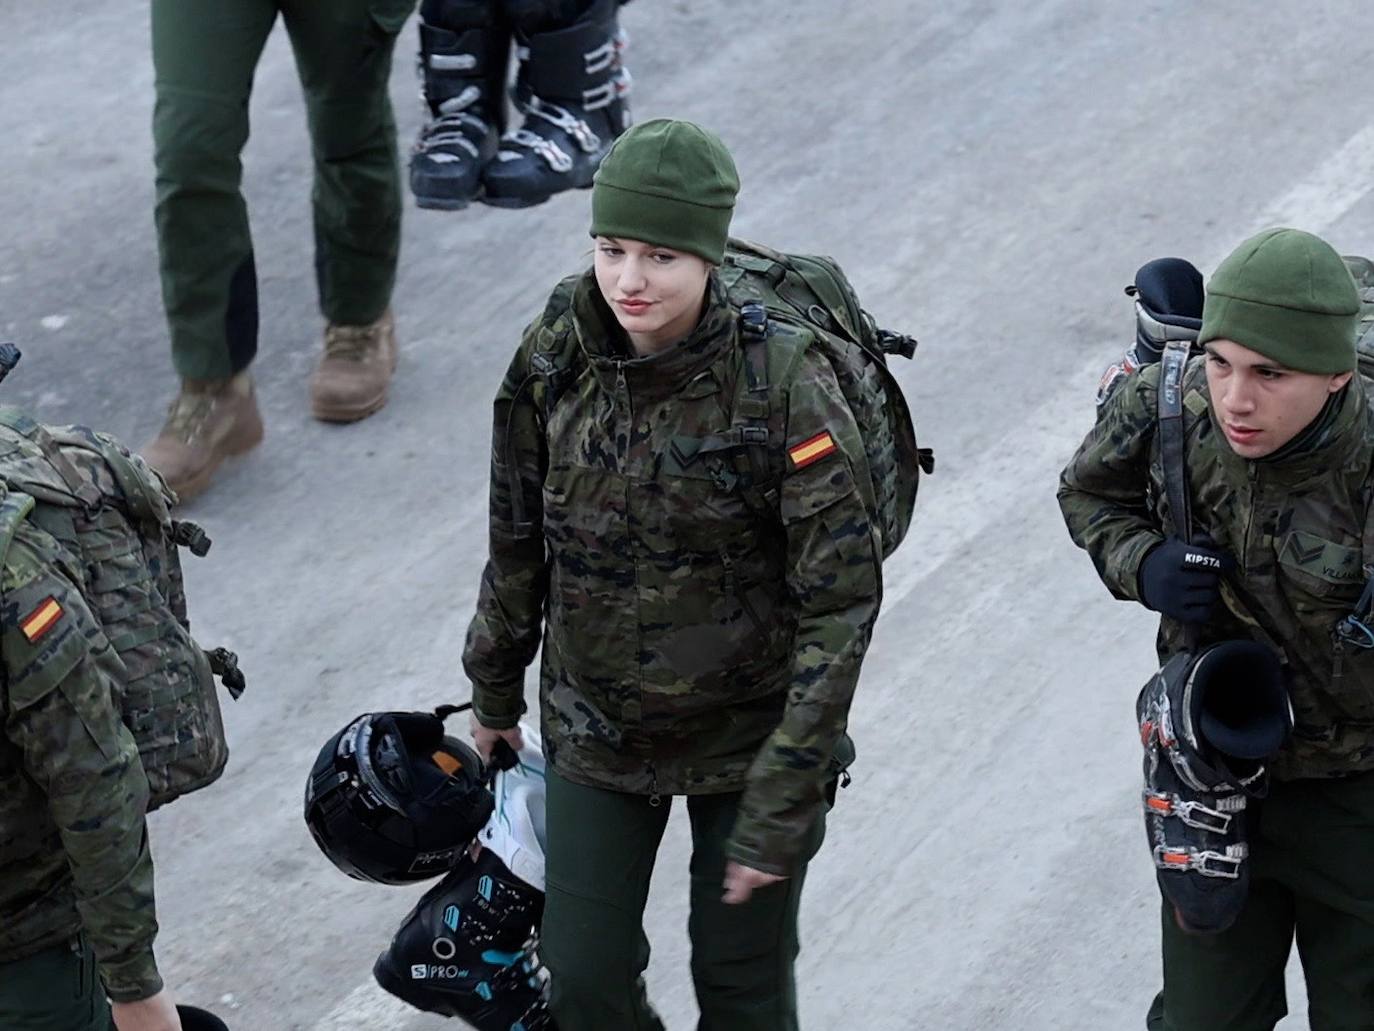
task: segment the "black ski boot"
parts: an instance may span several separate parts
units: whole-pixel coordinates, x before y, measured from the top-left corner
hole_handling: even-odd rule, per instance
[[[490,24],[453,31],[423,22],[419,24],[420,46],[419,71],[431,120],[422,128],[410,158],[410,186],[419,207],[454,211],[463,208],[481,192],[482,167],[496,154],[504,124],[504,85],[510,41],[507,31]]]
[[[590,188],[595,171],[614,140],[631,124],[628,100],[630,78],[621,61],[624,41],[616,22],[617,0],[597,0],[571,26],[559,30],[517,35],[521,63],[514,94],[515,106],[524,114],[523,126],[503,136],[495,159],[485,168],[483,203],[512,208],[533,206],[568,188]]]
[[[543,907],[543,895],[511,874],[494,852],[483,849],[475,860],[466,855],[448,875],[424,895],[399,928],[388,950],[379,956],[372,973],[382,988],[420,1010],[462,1019],[481,1031],[553,1031],[554,1026],[547,1013],[543,973],[532,948]]]
[[[1266,761],[1282,746],[1292,728],[1292,712],[1278,660],[1270,650],[1253,641],[1230,641],[1207,648],[1200,656],[1188,652],[1176,656],[1144,687],[1137,701],[1137,716],[1145,752],[1143,801],[1147,834],[1162,894],[1174,907],[1177,922],[1184,931],[1214,934],[1229,927],[1240,913],[1248,894],[1247,801],[1264,797],[1269,782]]]
[[[1106,370],[1099,383],[1096,406],[1100,409],[1125,379],[1137,370],[1160,360],[1165,346],[1173,340],[1186,340],[1194,344],[1200,332],[1204,296],[1203,277],[1196,267],[1184,259],[1170,257],[1149,261],[1137,271],[1134,281],[1124,292],[1135,301],[1136,341],[1119,360]]]

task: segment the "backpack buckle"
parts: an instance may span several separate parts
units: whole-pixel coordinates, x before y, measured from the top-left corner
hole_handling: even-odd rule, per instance
[[[212,541],[201,527],[194,522],[182,520],[172,520],[171,538],[174,544],[186,547],[197,557],[202,557],[206,555],[211,546]]]
[[[767,329],[768,319],[766,310],[763,305],[755,301],[745,302],[740,309],[740,322],[741,330],[745,335],[761,339],[767,335]]]
[[[908,359],[913,358],[918,341],[913,337],[890,330],[878,329],[877,334],[877,340],[880,350],[885,354],[902,356]]]
[[[246,679],[237,664],[237,654],[221,646],[205,653],[212,672],[218,675],[233,699],[237,700],[242,694],[246,686]]]

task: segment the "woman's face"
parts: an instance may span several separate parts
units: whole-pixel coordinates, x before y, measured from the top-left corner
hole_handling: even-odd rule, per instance
[[[638,241],[600,236],[596,238],[594,269],[600,291],[639,355],[662,350],[684,339],[696,325],[701,315],[711,265],[696,255]]]

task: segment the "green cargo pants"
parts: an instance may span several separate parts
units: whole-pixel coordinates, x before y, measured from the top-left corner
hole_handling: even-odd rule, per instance
[[[287,26],[305,96],[314,164],[313,213],[316,274],[321,312],[332,322],[355,325],[373,322],[389,304],[398,258],[402,204],[394,119],[387,92],[395,40],[416,0],[152,0],[152,41],[157,90],[153,124],[157,177],[156,216],[162,288],[176,370],[183,378],[225,378],[245,368],[256,354],[258,322],[257,285],[246,206],[240,190],[242,150],[249,135],[249,97],[256,66],[278,12]]]
[[[551,973],[551,1011],[561,1031],[662,1031],[663,1025],[647,1001],[642,975],[649,962],[649,943],[641,925],[655,859],[667,821],[671,798],[656,806],[646,797],[574,785],[549,769],[547,779],[547,889],[540,952]],[[725,861],[723,848],[734,823],[740,794],[688,796],[692,835],[689,933],[692,945],[691,969],[700,1011],[699,1031],[795,1031],[798,1025],[793,966],[798,952],[797,915],[806,867],[787,880],[756,891],[748,903],[730,906],[722,902]],[[824,836],[824,819],[817,820],[806,856],[813,856]]]
[[[1259,807],[1251,835],[1251,888],[1248,903],[1233,927],[1216,936],[1190,936],[1179,932],[1167,907],[1163,915],[1164,990],[1154,1002],[1146,1022],[1151,1031],[1270,1031],[1288,1013],[1283,973],[1295,938],[1307,982],[1311,1031],[1368,1031],[1374,1027],[1374,772],[1341,779],[1277,783]]]
[[[115,1031],[110,1008],[98,976],[95,956],[84,937],[71,941],[24,958],[0,964],[0,1028],[4,1031]]]

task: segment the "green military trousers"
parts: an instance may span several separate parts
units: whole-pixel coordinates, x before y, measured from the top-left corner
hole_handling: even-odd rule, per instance
[[[18,960],[0,963],[0,1028],[4,1031],[115,1031],[110,1008],[98,976],[95,956],[83,937]]]
[[[1151,1031],[1270,1031],[1288,1013],[1283,972],[1295,939],[1309,995],[1309,1015],[1311,1031],[1368,1031],[1374,1027],[1374,772],[1346,778],[1275,783],[1268,798],[1259,804],[1251,831],[1251,886],[1249,899],[1237,922],[1221,935],[1191,936],[1179,931],[1167,906],[1163,916],[1164,990],[1156,999],[1146,1022]]]
[[[256,274],[246,206],[241,191],[241,153],[249,135],[249,97],[256,65],[279,12],[287,28],[304,91],[314,168],[313,206],[315,265],[321,310],[329,321],[356,326],[374,321],[389,304],[399,252],[402,200],[394,118],[387,93],[395,39],[416,1],[409,0],[151,0],[156,96],[153,124],[157,180],[156,219],[163,296],[176,370],[185,379],[223,379],[245,368],[256,353],[258,322]]]
[[[642,975],[648,964],[650,947],[641,924],[656,854],[667,822],[671,798],[654,805],[649,798],[575,785],[549,770],[547,781],[547,893],[541,933],[541,955],[550,970],[551,1010],[560,1031],[663,1031],[663,1025],[647,1001]],[[798,1025],[793,966],[798,952],[797,915],[806,867],[786,881],[757,890],[748,902],[738,905],[723,904],[724,845],[733,826],[740,794],[688,796],[693,848],[690,864],[690,907],[691,969],[700,1011],[699,1031],[795,1031]],[[807,859],[819,848],[824,832],[823,818],[814,826]]]

